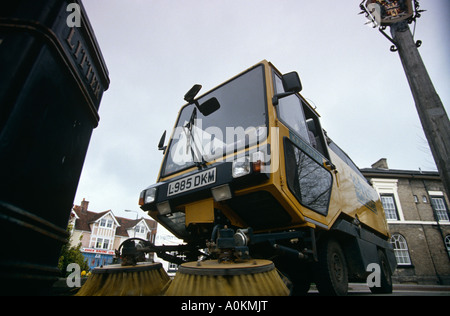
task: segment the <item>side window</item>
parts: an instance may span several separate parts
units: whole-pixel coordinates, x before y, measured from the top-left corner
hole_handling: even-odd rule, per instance
[[[277,108],[278,115],[280,119],[288,128],[294,132],[299,136],[305,141],[310,144],[311,143],[306,124],[306,122],[301,99],[296,95],[292,95],[287,97],[280,99]],[[277,75],[274,76],[275,81],[275,85],[276,93],[280,93],[284,92],[283,86],[281,78]]]
[[[290,190],[301,204],[325,216],[328,214],[328,208],[330,200],[332,183],[332,177],[331,173],[315,160],[313,159],[286,138],[284,139],[285,148],[286,172],[288,186]]]

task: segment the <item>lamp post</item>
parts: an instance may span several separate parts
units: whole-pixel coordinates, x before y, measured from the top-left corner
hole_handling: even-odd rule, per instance
[[[420,13],[418,0],[414,0],[414,8],[411,0],[368,0],[362,2],[360,6],[374,25],[374,27],[380,26],[379,30],[394,44],[391,48],[391,51],[398,51],[403,66],[415,103],[418,114],[427,140],[446,192],[450,199],[450,122],[444,107],[436,91],[418,50],[421,42],[415,42],[411,33],[408,23],[415,22],[416,18],[420,17]],[[383,30],[390,25],[392,39]]]

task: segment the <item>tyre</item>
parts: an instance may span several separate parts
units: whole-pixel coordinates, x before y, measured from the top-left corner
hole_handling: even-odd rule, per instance
[[[319,261],[315,270],[315,278],[318,291],[321,295],[334,296],[342,296],[347,295],[348,289],[348,269],[344,253],[338,242],[333,239],[330,239],[319,246],[318,253],[318,257]]]
[[[392,274],[390,270],[389,264],[386,256],[382,250],[378,248],[378,253],[380,268],[380,282],[379,286],[370,287],[371,292],[375,294],[391,294],[393,290],[392,278]]]

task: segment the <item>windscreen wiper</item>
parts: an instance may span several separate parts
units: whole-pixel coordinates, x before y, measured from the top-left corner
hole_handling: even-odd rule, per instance
[[[206,167],[206,162],[194,139],[193,127],[195,126],[195,121],[197,117],[197,108],[194,106],[189,122],[184,126],[184,130],[186,134],[187,141],[186,146],[187,146],[186,151],[190,150],[193,161],[197,168],[200,169]],[[195,153],[193,147],[194,145],[197,152],[197,156]],[[201,157],[201,161],[202,162],[198,161],[197,157]],[[191,146],[191,138],[193,143],[193,146]]]

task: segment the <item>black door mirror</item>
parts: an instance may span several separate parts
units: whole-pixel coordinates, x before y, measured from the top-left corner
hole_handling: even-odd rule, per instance
[[[297,72],[289,72],[291,73],[284,74],[282,77],[283,87],[285,92],[289,92],[296,93],[300,92],[302,89],[301,81]]]
[[[196,84],[185,94],[184,99],[186,101],[189,103],[193,103],[195,97],[201,89],[202,87],[202,85],[198,84]]]
[[[284,74],[282,77],[283,88],[285,92],[277,94],[273,96],[272,102],[274,106],[278,105],[279,98],[280,99],[286,97],[299,92],[303,89],[302,88],[301,82],[299,76],[297,72],[289,72],[291,73]]]
[[[158,145],[158,150],[162,150],[163,152],[164,153],[167,147],[168,146],[164,146],[165,139],[166,135],[166,131],[164,131],[164,133],[162,135]]]
[[[202,85],[198,84],[196,84],[185,94],[184,99],[186,101],[190,104],[195,104],[196,106],[204,116],[207,116],[214,112],[220,108],[220,105],[218,101],[215,97],[209,99],[200,105],[198,101],[199,100],[195,100],[196,95],[198,94],[202,87]]]

